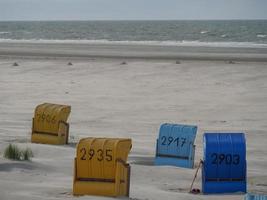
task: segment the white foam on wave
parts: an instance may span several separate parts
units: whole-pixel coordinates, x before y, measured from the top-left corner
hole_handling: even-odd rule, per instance
[[[0,34],[9,34],[11,32],[1,32],[0,30]]]
[[[26,40],[20,39],[22,40],[4,39],[0,39],[0,43],[25,43],[46,44],[92,44],[113,45],[144,45],[165,46],[188,46],[192,47],[196,46],[201,47],[234,47],[255,48],[267,48],[267,43],[263,43],[241,42],[212,42],[190,41],[139,41],[120,41],[98,40],[54,40],[36,39]]]
[[[258,34],[257,37],[259,38],[263,38],[267,37],[267,35],[263,34]]]
[[[208,33],[208,31],[202,31],[199,33],[204,34]]]

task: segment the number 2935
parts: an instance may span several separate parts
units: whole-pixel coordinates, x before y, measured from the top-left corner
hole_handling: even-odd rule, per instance
[[[91,149],[87,150],[86,148],[82,148],[80,149],[81,157],[80,155],[80,160],[93,160],[91,159],[96,158],[99,162],[100,160],[100,162],[105,160],[109,162],[113,160],[112,151],[111,149],[105,149],[107,150],[99,149]]]

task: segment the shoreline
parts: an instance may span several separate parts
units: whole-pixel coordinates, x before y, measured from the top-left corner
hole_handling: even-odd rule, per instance
[[[267,62],[267,48],[243,47],[223,47],[201,46],[196,46],[152,45],[128,44],[92,43],[88,44],[78,43],[49,43],[11,42],[0,42],[0,57],[3,58],[45,58],[51,59],[52,58],[64,58],[87,59],[97,58],[120,59],[162,60],[192,60],[223,61],[230,61],[228,60],[238,61]]]

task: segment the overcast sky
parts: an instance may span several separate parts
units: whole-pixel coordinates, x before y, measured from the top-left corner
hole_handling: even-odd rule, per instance
[[[135,20],[148,19],[152,20],[163,19],[161,20],[174,19],[180,20],[187,19],[267,19],[267,0],[0,0],[0,21],[5,20]]]

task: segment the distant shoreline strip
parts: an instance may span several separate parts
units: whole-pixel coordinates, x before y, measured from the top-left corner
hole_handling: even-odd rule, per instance
[[[142,45],[147,46],[145,45],[158,46],[188,46],[195,47],[193,46],[200,47],[222,47],[253,48],[267,48],[267,43],[263,43],[243,42],[214,42],[192,41],[140,41],[121,41],[99,40],[58,40],[36,39],[31,39],[27,40],[21,39],[0,39],[0,43],[21,43],[42,44],[92,44],[119,45]]]

